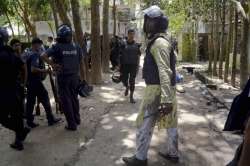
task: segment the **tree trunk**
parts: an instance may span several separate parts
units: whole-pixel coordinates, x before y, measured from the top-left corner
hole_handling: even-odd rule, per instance
[[[249,20],[245,18],[243,18],[242,38],[241,43],[241,49],[240,66],[240,87],[242,90],[245,86],[248,80],[248,62],[248,47],[249,25]],[[245,4],[242,6],[246,9],[248,7],[247,4]]]
[[[219,0],[216,0],[216,20],[215,35],[215,42],[216,44],[214,58],[213,71],[213,75],[216,76],[217,76],[217,64],[220,51],[220,46],[219,46],[220,44],[219,39],[220,41],[219,30],[219,18],[220,14],[218,13],[220,13]]]
[[[219,59],[219,78],[222,79],[223,79],[223,64],[226,51],[226,47],[225,32],[225,22],[226,6],[226,0],[223,0],[222,3],[222,19],[221,19],[222,21],[221,36],[220,54]]]
[[[18,38],[20,39],[21,36],[20,31],[20,24],[18,20],[17,24],[18,32]]]
[[[116,0],[113,0],[113,24],[114,22],[113,29],[113,36],[117,35],[116,34],[116,20],[117,22],[116,17]]]
[[[17,0],[17,3],[19,7],[22,12],[22,14],[19,13],[18,14],[21,18],[26,26],[26,27],[29,31],[30,32],[31,32],[32,37],[36,37],[37,35],[35,24],[31,24],[33,23],[30,21],[28,10],[29,12],[28,7],[28,5],[26,1],[24,2],[23,7],[19,0]],[[17,13],[18,11],[18,10],[16,7]]]
[[[7,12],[6,10],[5,14],[9,24],[10,28],[12,32],[12,37],[14,37],[15,36],[13,27],[11,21]]]
[[[24,25],[27,37],[27,41],[30,42],[30,31],[28,29],[26,24],[24,22]]]
[[[102,69],[101,60],[100,35],[100,21],[99,0],[91,0],[91,52],[92,68],[91,72],[92,78],[92,83],[95,84],[101,84],[102,82]]]
[[[86,47],[86,43],[84,41],[84,35],[82,29],[80,14],[79,7],[80,9],[79,0],[70,0],[72,10],[73,22],[75,30],[75,34],[78,34],[76,35],[75,35],[77,43],[79,44],[81,48],[82,48]],[[84,65],[84,69],[85,69],[83,74],[85,75],[81,77],[85,79],[85,80],[90,81],[86,78],[88,77],[88,72],[87,67],[88,69],[87,65]]]
[[[82,47],[80,48],[84,47],[85,43],[84,42],[84,37],[82,29],[80,14],[79,8],[80,8],[79,4],[79,0],[70,0],[72,10],[73,22],[75,30],[76,36],[77,43]]]
[[[53,28],[52,22],[47,21],[47,23],[53,36],[55,36],[55,34]]]
[[[196,22],[195,20],[194,27],[194,63],[198,62],[197,61],[199,49],[199,41],[198,26],[198,20],[199,20],[198,18]]]
[[[104,0],[103,7],[103,32],[102,49],[102,59],[103,59],[102,61],[103,71],[107,73],[108,71],[109,73],[109,65],[110,57],[110,53],[109,42],[110,44],[109,37],[109,0]]]
[[[229,68],[230,58],[230,54],[232,50],[233,44],[233,20],[234,8],[232,4],[230,4],[230,7],[229,11],[230,9],[229,18],[229,29],[227,41],[227,49],[225,59],[225,65],[224,78],[224,82],[228,83]]]
[[[50,0],[50,2],[49,0],[52,11],[53,16],[55,24],[55,28],[58,29],[59,25],[59,22],[57,14],[58,13],[57,10],[55,0]]]
[[[55,2],[57,9],[60,19],[61,20],[63,24],[67,24],[67,25],[71,26],[71,23],[69,18],[67,14],[67,11],[65,7],[64,1],[60,0],[55,0]]]
[[[212,20],[211,35],[209,41],[210,45],[209,60],[208,73],[211,74],[212,74],[212,66],[214,55],[214,50],[215,52],[214,47],[214,26],[215,18],[214,20],[215,15],[214,10],[215,12],[215,3],[216,2],[212,1],[213,5],[212,6]]]
[[[236,71],[237,57],[237,53],[238,37],[238,13],[236,9],[235,12],[235,18],[234,33],[234,44],[233,57],[232,66],[232,70],[231,83],[234,88],[236,85]]]

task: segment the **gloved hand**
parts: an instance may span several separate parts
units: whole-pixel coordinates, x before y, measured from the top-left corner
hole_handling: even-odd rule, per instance
[[[60,71],[62,68],[62,66],[58,64],[55,64],[55,63],[51,65],[53,69],[53,71]]]
[[[164,116],[167,115],[171,113],[173,109],[173,104],[171,103],[161,103],[159,107],[158,108],[159,113],[160,111],[160,116]]]

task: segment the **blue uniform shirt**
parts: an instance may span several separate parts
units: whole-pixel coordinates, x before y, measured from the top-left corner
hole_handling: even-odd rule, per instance
[[[32,67],[41,69],[45,69],[45,66],[43,62],[40,57],[40,53],[36,52],[31,52],[29,59],[27,60],[28,76],[28,80],[31,81],[37,80],[39,81],[43,80],[44,76],[44,74],[42,73],[32,73],[31,70]]]
[[[62,66],[62,69],[56,73],[60,76],[66,76],[75,75],[79,75],[79,73],[80,63],[83,57],[82,49],[78,46],[72,43],[56,43],[56,44],[47,50],[46,49],[46,54],[53,59],[54,63],[58,64]]]

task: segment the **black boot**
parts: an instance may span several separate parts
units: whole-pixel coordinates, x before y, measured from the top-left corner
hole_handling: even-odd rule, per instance
[[[130,103],[134,103],[133,104],[137,102],[135,101],[133,96],[134,94],[134,88],[135,90],[134,86],[130,86]]]
[[[51,105],[50,107],[49,103],[45,110],[47,119],[48,121],[48,126],[52,126],[56,124],[61,121],[61,118],[55,118],[52,112]]]
[[[130,103],[135,104],[136,102],[133,97],[133,95],[130,95]]]
[[[131,157],[123,157],[122,159],[127,166],[147,166],[147,160],[140,160],[135,157],[137,156],[133,156]]]
[[[20,136],[20,140],[23,141],[24,141],[29,133],[30,133],[31,129],[27,127],[26,126],[23,130],[22,134]]]
[[[172,161],[170,162],[178,163],[179,161],[179,156],[174,156],[167,154],[161,153],[163,152],[158,152],[159,155],[167,160]]]
[[[27,125],[31,128],[35,128],[39,126],[39,124],[32,122],[27,122]]]
[[[15,141],[11,144],[10,143],[10,147],[18,151],[22,151],[24,149],[22,141],[16,136],[16,137]]]
[[[128,96],[129,91],[129,87],[126,87],[126,89],[124,95],[127,96]]]
[[[54,118],[54,117],[48,120],[48,126],[52,126],[60,122],[61,120],[61,118]]]
[[[77,127],[73,127],[65,126],[65,130],[72,131],[76,131],[77,129]]]

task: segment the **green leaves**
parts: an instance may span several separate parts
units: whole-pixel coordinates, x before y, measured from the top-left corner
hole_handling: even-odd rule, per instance
[[[199,19],[208,20],[211,16],[212,2],[211,0],[165,0],[164,3],[162,1],[161,6],[163,10],[164,10],[170,21],[170,31],[174,32],[175,33],[181,31],[182,28],[187,21],[195,20]]]
[[[90,7],[90,0],[80,0],[80,4],[84,7]]]

